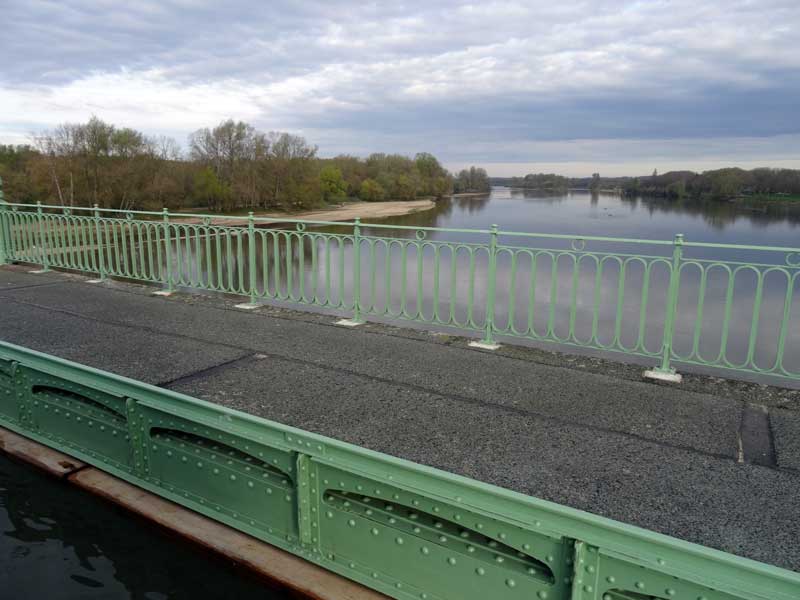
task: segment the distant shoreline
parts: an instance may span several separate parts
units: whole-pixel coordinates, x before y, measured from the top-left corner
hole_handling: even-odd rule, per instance
[[[470,192],[456,193],[449,195],[450,198],[454,198],[473,197],[487,196],[491,194],[491,190],[484,192]]]
[[[578,191],[579,192],[592,192],[591,188],[583,187],[548,188],[535,188],[520,186],[497,186],[500,187],[508,187],[509,189],[551,194],[559,194]],[[616,193],[621,194],[622,190],[618,188],[602,188],[604,189],[595,190],[599,193]]]
[[[627,193],[622,188],[605,188],[597,190],[597,193],[616,194],[626,197],[636,197],[672,201],[694,201],[727,203],[753,206],[762,205],[800,207],[800,195],[784,194],[767,194],[740,195],[727,198],[713,198],[706,196],[690,196],[676,197],[661,193],[643,191],[635,194]],[[545,195],[555,195],[573,192],[582,192],[591,193],[592,189],[584,187],[552,188],[533,188],[521,186],[493,186],[496,187],[504,187],[514,190],[518,190]]]

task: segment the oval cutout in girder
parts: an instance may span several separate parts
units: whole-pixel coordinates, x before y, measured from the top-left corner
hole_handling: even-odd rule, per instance
[[[328,489],[323,496],[325,503],[338,509],[427,540],[435,544],[441,544],[442,535],[449,550],[495,565],[502,563],[504,567],[547,583],[553,584],[555,580],[553,571],[547,564],[531,555],[516,549],[464,525],[418,509],[392,503],[385,499],[337,490]]]
[[[213,439],[193,433],[188,433],[180,430],[168,428],[151,428],[150,437],[157,440],[167,441],[175,444],[179,447],[201,449],[208,452],[214,452],[227,459],[238,461],[257,468],[281,479],[284,486],[292,486],[292,477],[285,471],[261,458],[257,458],[241,450]]]
[[[127,421],[126,415],[98,401],[75,392],[51,386],[43,385],[35,385],[32,389],[33,396],[44,396],[61,400],[77,402],[97,410],[101,411],[111,417],[123,423]]]

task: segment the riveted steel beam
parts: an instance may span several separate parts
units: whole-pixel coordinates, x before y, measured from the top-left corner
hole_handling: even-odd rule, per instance
[[[487,598],[555,600],[672,600],[795,600],[800,597],[800,575],[354,446],[13,345],[0,342],[0,423],[5,427],[64,452],[155,493],[396,598],[479,600]]]

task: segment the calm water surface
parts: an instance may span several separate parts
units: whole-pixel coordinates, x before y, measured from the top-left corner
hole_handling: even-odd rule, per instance
[[[578,191],[556,196],[545,196],[498,186],[488,196],[464,197],[442,202],[433,210],[402,217],[395,217],[378,221],[382,223],[450,228],[471,228],[486,229],[496,223],[501,230],[586,236],[626,237],[671,240],[677,232],[684,234],[687,241],[757,245],[798,246],[800,242],[800,206],[794,208],[778,205],[750,208],[722,202],[675,202],[657,199],[629,199],[610,193],[593,194]]]
[[[4,600],[55,600],[98,599],[188,600],[257,598],[267,600],[277,600],[289,597],[267,587],[246,572],[179,540],[114,506],[87,493],[51,478],[29,467],[0,456],[0,597]]]

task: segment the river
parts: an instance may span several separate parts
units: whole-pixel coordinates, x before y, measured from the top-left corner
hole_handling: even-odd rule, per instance
[[[671,240],[676,233],[683,233],[687,241],[757,245],[800,246],[800,202],[797,207],[768,203],[754,208],[727,202],[672,201],[660,199],[624,198],[618,194],[577,191],[556,195],[544,195],[503,187],[496,187],[486,196],[458,197],[440,202],[435,209],[409,215],[384,219],[377,222],[430,227],[487,229],[494,223],[504,230],[586,236],[627,237]]]
[[[277,600],[290,597],[267,587],[248,572],[178,539],[117,507],[90,494],[0,455],[0,598],[11,600],[167,600],[177,600],[262,598],[266,600]]]

